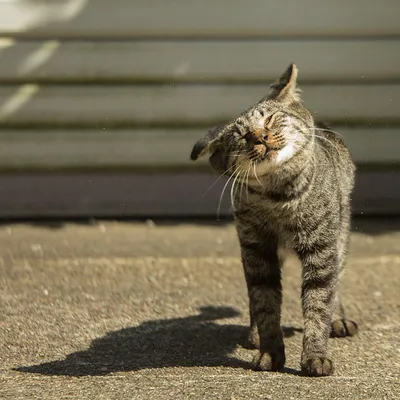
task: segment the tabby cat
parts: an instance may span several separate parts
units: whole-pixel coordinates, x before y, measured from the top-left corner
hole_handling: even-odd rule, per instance
[[[254,361],[254,368],[258,370],[276,371],[284,368],[285,358],[283,335],[280,324],[282,296],[281,273],[283,250],[293,250],[302,262],[302,307],[304,319],[304,331],[301,367],[303,374],[310,376],[327,376],[333,373],[333,364],[327,355],[328,336],[342,337],[354,335],[358,329],[356,322],[345,319],[337,288],[340,275],[345,263],[349,236],[350,210],[350,195],[353,187],[355,167],[345,146],[336,133],[329,130],[326,126],[315,121],[311,113],[303,106],[297,86],[298,69],[291,64],[278,81],[271,86],[270,94],[229,123],[213,128],[205,137],[197,142],[190,157],[194,160],[209,151],[211,167],[219,173],[227,175],[232,183],[231,195],[249,298],[251,323],[249,340],[259,351]]]

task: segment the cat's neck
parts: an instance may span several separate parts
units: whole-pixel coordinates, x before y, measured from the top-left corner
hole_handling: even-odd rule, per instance
[[[254,181],[249,182],[249,188],[260,192],[266,196],[276,200],[289,201],[301,195],[311,184],[317,167],[315,153],[311,151],[305,151],[304,154],[300,154],[282,165],[276,170],[259,177],[259,181]]]

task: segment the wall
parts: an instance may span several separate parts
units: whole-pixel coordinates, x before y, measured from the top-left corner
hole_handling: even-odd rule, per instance
[[[213,124],[227,120],[264,96],[270,85],[292,61],[298,65],[305,103],[323,120],[328,121],[347,143],[360,170],[355,209],[359,212],[379,213],[400,211],[399,177],[400,121],[399,107],[400,101],[400,1],[390,0],[377,2],[353,1],[281,0],[221,1],[101,0],[14,0],[0,3],[0,216],[125,215],[208,215],[214,212],[221,187],[217,185],[205,202],[196,194],[204,192],[212,181],[205,164],[194,164],[189,161],[190,146]],[[134,192],[122,190],[109,199],[112,182],[122,182],[128,178],[135,186]],[[64,180],[69,194],[60,206],[55,190]],[[165,196],[168,187],[157,190],[160,178],[176,187],[175,197]],[[376,180],[379,174],[380,194],[359,191]],[[229,205],[223,202],[222,214],[229,213]],[[89,181],[94,179],[102,181],[94,187]],[[206,186],[198,188],[197,178]],[[187,197],[188,187],[195,198]]]

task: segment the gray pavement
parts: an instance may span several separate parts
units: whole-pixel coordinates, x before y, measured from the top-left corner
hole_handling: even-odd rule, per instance
[[[246,293],[234,228],[231,224],[168,224],[109,222],[42,224],[13,224],[0,226],[0,399],[7,399],[346,399],[400,399],[400,298],[399,294],[400,242],[400,219],[378,220],[355,220],[348,267],[341,288],[349,316],[360,322],[360,335],[349,339],[330,339],[330,353],[336,364],[335,376],[325,378],[306,378],[298,375],[302,333],[302,323],[299,294],[300,268],[296,260],[288,260],[284,272],[284,306],[282,322],[286,337],[287,363],[283,373],[252,372],[248,365],[255,351],[246,349],[245,336],[248,322]]]

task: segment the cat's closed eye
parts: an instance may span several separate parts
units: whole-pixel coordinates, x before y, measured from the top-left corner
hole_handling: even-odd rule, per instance
[[[277,112],[273,114],[272,114],[268,117],[266,119],[264,123],[264,126],[266,130],[272,130],[273,126],[277,124],[278,124],[284,120],[284,116],[285,114],[281,112]]]
[[[269,117],[265,120],[264,126],[266,130],[270,130],[272,125],[272,119],[273,115]]]

